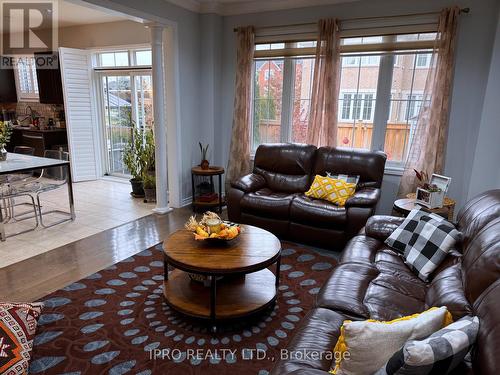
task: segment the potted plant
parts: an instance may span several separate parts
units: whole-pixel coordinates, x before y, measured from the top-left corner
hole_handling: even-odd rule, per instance
[[[202,169],[207,170],[205,169],[209,169],[209,161],[207,160],[207,156],[209,145],[208,143],[205,147],[200,141],[199,144],[201,155],[201,161],[200,165]]]
[[[131,137],[123,152],[122,159],[124,164],[132,176],[130,180],[132,188],[132,196],[137,197],[144,197],[143,180],[142,182],[144,167],[144,141],[143,132],[135,126],[133,126]]]
[[[149,173],[145,173],[143,177],[143,184],[145,195],[144,201],[145,203],[149,203],[156,202],[156,180],[155,176]]]
[[[5,148],[7,144],[10,140],[10,137],[12,133],[12,127],[9,121],[0,121],[0,161],[5,161],[7,158],[7,152]]]
[[[145,197],[144,201],[147,203],[156,202],[156,189],[155,166],[155,150],[154,135],[152,130],[149,130],[144,133],[144,144],[142,156],[143,174],[143,183],[144,187]]]

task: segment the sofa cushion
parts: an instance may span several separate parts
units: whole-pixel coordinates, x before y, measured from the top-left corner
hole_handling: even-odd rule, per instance
[[[283,353],[289,356],[278,362],[270,373],[275,375],[290,374],[314,374],[314,371],[328,371],[332,363],[332,358],[327,355],[333,355],[333,349],[338,339],[340,333],[340,329],[346,317],[336,312],[327,309],[317,308],[310,311],[306,317],[301,320],[301,325],[297,330]],[[317,358],[320,354],[322,358]]]
[[[262,176],[266,182],[266,186],[274,191],[286,192],[288,193],[303,192],[307,190],[311,181],[311,172],[315,157],[316,147],[311,145],[288,143],[290,144],[262,144],[257,149],[255,155],[253,172]]]
[[[421,340],[410,340],[387,361],[387,363],[374,375],[392,375],[415,374],[447,374],[459,365],[470,350],[475,342],[479,327],[479,320],[477,317],[467,316],[451,324],[432,334],[428,337]]]
[[[480,327],[478,336],[476,340],[476,344],[475,349],[472,354],[472,361],[475,374],[493,375],[500,374],[500,362],[498,352],[498,348],[500,348],[500,313],[500,279],[491,285],[478,297],[473,306],[473,314],[478,316],[480,321]]]
[[[347,220],[346,209],[327,201],[308,197],[302,194],[296,196],[291,205],[290,212],[290,221],[326,228],[331,228],[345,225]]]
[[[313,170],[313,175],[319,174],[324,175],[328,172],[332,174],[338,174],[359,175],[360,179],[358,185],[358,189],[365,187],[380,187],[383,179],[386,157],[385,153],[378,151],[374,152],[341,148],[321,147],[316,151],[316,159]]]
[[[327,177],[316,175],[308,191],[304,193],[307,197],[326,200],[339,206],[344,206],[346,201],[355,193],[356,184],[352,183],[348,183],[341,179],[334,179]]]
[[[43,303],[0,303],[0,374],[18,375],[27,374],[37,326],[37,322],[40,316],[43,307]]]
[[[422,311],[426,308],[425,301],[427,285],[412,273],[410,269],[405,265],[400,255],[376,239],[361,235],[353,238],[347,245],[342,255],[339,266],[334,269],[330,277],[318,294],[317,305],[337,310],[348,316],[381,320],[390,320]]]
[[[434,272],[443,261],[458,241],[460,241],[461,235],[452,224],[445,220],[437,220],[427,215],[423,215],[420,219],[404,254],[405,261],[416,274],[424,281],[429,281],[430,274]]]
[[[453,316],[454,320],[458,320],[464,316],[472,314],[472,308],[465,296],[463,286],[461,263],[461,258],[456,252],[452,252],[445,260],[441,266],[436,270],[435,275],[429,285],[427,291],[425,298],[426,307],[439,306],[446,306]]]
[[[240,205],[243,212],[246,212],[263,215],[269,217],[286,219],[289,217],[290,205],[295,195],[286,193],[272,191],[268,188],[264,188],[251,193],[245,194],[242,199]]]
[[[341,335],[335,346],[336,362],[333,374],[352,375],[371,375],[383,366],[392,355],[404,345],[407,340],[413,339],[417,340],[425,338],[451,323],[451,316],[445,307],[432,308],[423,312],[389,321],[368,320],[362,321],[345,321],[341,329]],[[339,354],[350,353],[345,357]]]

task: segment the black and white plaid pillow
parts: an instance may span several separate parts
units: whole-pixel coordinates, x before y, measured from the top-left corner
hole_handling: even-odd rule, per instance
[[[479,330],[479,321],[478,317],[467,316],[434,333],[427,338],[422,340],[411,340],[406,343],[400,351],[396,352],[380,370],[375,373],[375,375],[409,375],[413,374],[417,375],[442,375],[447,374],[461,363],[474,344]]]
[[[406,248],[404,254],[405,263],[416,273],[421,280],[428,281],[431,273],[438,267],[458,241],[461,239],[461,233],[457,230],[453,224],[443,219],[438,220],[428,215],[421,216]]]
[[[386,239],[385,243],[392,248],[402,254],[404,254],[411,238],[419,222],[420,218],[424,215],[432,215],[434,214],[429,214],[417,207],[418,208],[412,209],[401,225]]]
[[[326,171],[327,177],[335,179],[340,179],[348,183],[353,183],[358,184],[360,177],[359,175],[355,175],[337,174],[329,172],[327,172]]]

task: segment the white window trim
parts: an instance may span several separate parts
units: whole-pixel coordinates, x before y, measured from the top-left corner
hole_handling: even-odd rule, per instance
[[[29,93],[21,92],[21,83],[19,78],[19,74],[18,65],[14,69],[14,74],[17,97],[17,101],[28,102],[39,102],[39,93],[34,91]],[[36,68],[34,68],[30,65],[29,71],[31,76],[31,80],[33,85],[38,85],[38,79],[35,83],[36,73]],[[21,56],[24,58],[34,58],[33,54],[28,56]],[[36,87],[36,88],[38,92],[38,87]]]

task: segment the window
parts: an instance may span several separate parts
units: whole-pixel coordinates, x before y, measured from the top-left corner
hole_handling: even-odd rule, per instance
[[[339,120],[358,120],[356,121],[365,120],[373,120],[373,109],[374,93],[368,93],[365,94],[361,93],[340,93],[340,102],[342,110],[340,112]]]
[[[409,145],[417,125],[419,114],[425,106],[423,94],[432,56],[434,33],[409,34],[355,38],[348,37],[341,39],[341,69],[338,116],[337,146],[355,148],[384,150],[388,156],[388,166],[401,166],[405,161]],[[314,68],[315,41],[280,43],[261,43],[256,45],[254,64],[252,147],[253,151],[262,143],[285,142],[306,142],[308,125]],[[391,85],[379,84],[391,81]],[[377,105],[378,100],[386,105]]]
[[[152,64],[152,54],[151,50],[143,50],[139,51],[135,51],[135,65],[140,66],[151,66]]]
[[[134,66],[143,67],[150,67],[152,64],[152,53],[150,48],[146,49],[134,49],[99,52],[95,54],[94,61],[94,68],[122,68]]]
[[[39,101],[38,86],[35,61],[33,56],[23,56],[16,59],[16,69],[15,79],[17,92],[17,96],[19,101]]]
[[[125,148],[131,137],[133,126],[144,130],[153,128],[153,98],[151,68],[152,57],[150,49],[136,49],[123,51],[108,51],[96,53],[94,60],[95,68],[96,83],[100,89],[99,104],[101,115],[101,127],[104,140],[104,152],[106,156],[106,174],[118,176],[128,176],[130,173],[123,164],[122,155]]]
[[[378,66],[379,64],[380,56],[376,56],[371,55],[367,56],[348,56],[343,58],[343,66],[357,67],[358,66]]]
[[[119,52],[111,52],[103,53],[99,54],[99,66],[104,67],[112,67],[125,66],[129,66],[129,56],[127,51],[121,51]]]
[[[427,68],[429,67],[432,56],[432,54],[417,54],[416,57],[416,67],[419,68]]]
[[[309,52],[303,55],[284,57],[285,51],[289,49],[303,50],[314,49],[316,41],[304,41],[295,43],[278,43],[256,44],[256,51],[271,51],[278,56],[271,58],[254,58],[253,106],[252,149],[254,152],[259,144],[266,143],[287,142],[291,141],[301,143],[306,142],[312,86],[312,79],[314,68],[314,59]]]

